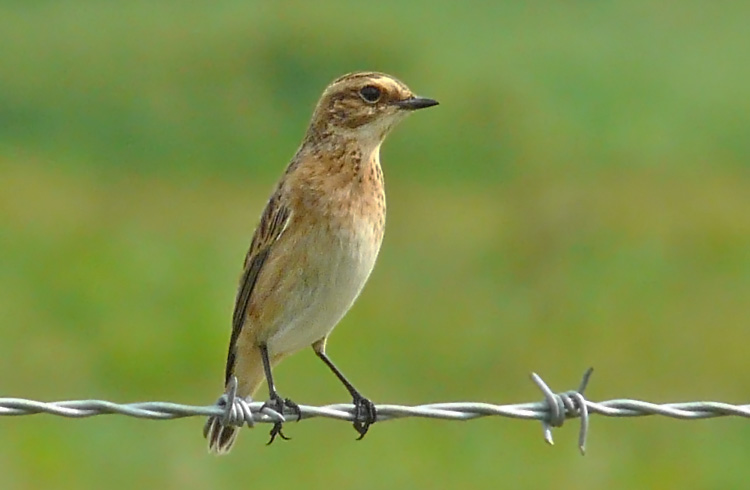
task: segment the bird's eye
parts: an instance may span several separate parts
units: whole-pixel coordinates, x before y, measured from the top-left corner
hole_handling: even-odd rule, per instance
[[[382,94],[380,89],[378,87],[371,85],[367,85],[361,89],[359,93],[363,100],[369,103],[376,103],[380,99]]]

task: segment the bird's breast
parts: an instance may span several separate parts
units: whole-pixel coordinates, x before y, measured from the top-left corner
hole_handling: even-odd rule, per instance
[[[286,354],[302,349],[327,336],[350,308],[363,288],[373,269],[380,247],[383,235],[379,220],[357,214],[339,215],[317,216],[314,222],[306,222],[308,217],[303,217],[298,223],[303,232],[298,236],[294,248],[301,254],[295,271],[287,271],[293,275],[287,278],[291,291],[286,297],[284,309],[275,327],[270,329],[269,348],[274,353]]]

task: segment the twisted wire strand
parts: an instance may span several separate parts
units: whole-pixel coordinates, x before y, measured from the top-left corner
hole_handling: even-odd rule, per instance
[[[532,373],[531,378],[544,395],[544,401],[501,405],[477,402],[459,402],[435,403],[413,406],[386,404],[376,405],[378,422],[402,418],[413,417],[453,420],[467,420],[491,416],[542,421],[544,440],[553,445],[552,429],[563,425],[566,419],[581,418],[578,444],[580,451],[584,452],[589,429],[589,420],[592,413],[609,417],[635,417],[656,415],[678,419],[692,420],[728,416],[750,418],[750,404],[740,405],[710,401],[699,401],[661,404],[631,399],[617,399],[599,402],[589,401],[583,396],[593,369],[588,369],[577,390],[554,393],[537,374]],[[121,404],[102,400],[83,400],[44,402],[19,398],[0,398],[0,416],[18,416],[44,413],[72,418],[82,418],[110,414],[124,415],[129,417],[162,420],[201,416],[221,416],[226,424],[252,426],[256,423],[272,423],[286,420],[286,415],[295,420],[298,414],[285,410],[282,414],[263,406],[263,402],[246,400],[236,396],[236,380],[232,379],[227,390],[214,405],[198,406],[166,402],[146,402]],[[299,404],[301,419],[320,417],[352,422],[354,406],[350,404],[337,404],[314,406]]]

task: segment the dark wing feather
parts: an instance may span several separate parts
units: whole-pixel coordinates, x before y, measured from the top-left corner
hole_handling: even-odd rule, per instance
[[[236,359],[236,343],[244,325],[253,291],[260,273],[273,245],[279,238],[285,229],[291,214],[289,208],[280,202],[277,191],[268,202],[255,233],[244,264],[244,270],[241,278],[233,315],[232,330],[226,366],[225,382],[228,382],[233,372]]]

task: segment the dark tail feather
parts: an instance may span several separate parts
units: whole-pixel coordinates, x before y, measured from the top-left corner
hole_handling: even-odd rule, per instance
[[[225,393],[234,393],[237,398],[241,397],[246,401],[251,401],[250,396],[255,393],[265,378],[264,367],[260,349],[256,347],[244,353],[236,359],[236,365],[232,367],[234,371],[243,373],[239,379],[230,376],[225,387]],[[204,437],[208,438],[208,448],[209,452],[219,455],[227,454],[232,448],[241,427],[232,425],[224,426],[222,422],[222,416],[210,416],[203,429]],[[226,394],[220,398],[219,406],[222,398],[226,404]],[[279,357],[272,362],[277,363],[282,357]]]
[[[210,453],[221,455],[227,454],[231,449],[239,433],[240,427],[234,426],[223,426],[219,416],[211,416],[207,421],[204,427],[204,435],[208,440],[208,449]]]

